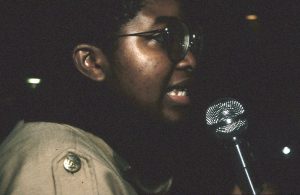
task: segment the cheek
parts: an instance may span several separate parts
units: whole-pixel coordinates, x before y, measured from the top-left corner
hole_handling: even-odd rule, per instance
[[[121,52],[122,55],[118,55],[117,61],[115,65],[115,74],[119,81],[119,84],[121,88],[128,96],[141,103],[152,103],[160,99],[166,86],[171,70],[169,62],[165,55],[160,55],[156,53],[152,52],[147,52],[141,48],[133,47],[128,48],[124,48],[121,50],[127,52]]]

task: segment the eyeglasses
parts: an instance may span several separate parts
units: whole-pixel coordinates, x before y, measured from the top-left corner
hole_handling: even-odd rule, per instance
[[[168,23],[167,27],[161,29],[143,32],[128,34],[117,35],[119,36],[117,37],[135,36],[139,36],[144,37],[148,39],[153,39],[160,43],[163,49],[166,50],[170,58],[173,62],[177,62],[183,59],[186,55],[190,49],[196,49],[198,53],[200,48],[201,50],[202,38],[199,33],[197,34],[190,34],[188,27],[182,22],[177,20],[169,23]]]

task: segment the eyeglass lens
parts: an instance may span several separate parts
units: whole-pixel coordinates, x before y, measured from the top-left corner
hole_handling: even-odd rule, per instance
[[[193,52],[195,48],[197,51],[200,44],[201,43],[198,43],[200,39],[198,34],[192,34],[191,36],[187,26],[183,23],[179,21],[174,21],[168,25],[169,38],[167,48],[168,48],[168,52],[171,59],[176,62],[182,60],[185,56],[190,48],[191,50],[193,46]]]
[[[179,60],[184,57],[188,48],[189,42],[189,34],[188,30],[183,23],[179,22],[177,22],[170,25],[170,35],[171,33],[170,39],[170,43],[169,47],[170,51],[170,57],[174,60]]]

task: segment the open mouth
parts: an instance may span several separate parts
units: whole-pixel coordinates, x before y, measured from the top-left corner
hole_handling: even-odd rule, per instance
[[[171,86],[167,89],[167,95],[170,101],[175,104],[186,105],[190,103],[190,91],[188,85],[189,84],[185,81],[184,81]]]
[[[188,96],[188,89],[186,88],[181,87],[179,88],[173,88],[168,90],[167,94],[170,96]]]

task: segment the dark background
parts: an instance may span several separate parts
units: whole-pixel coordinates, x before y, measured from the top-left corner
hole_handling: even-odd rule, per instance
[[[204,119],[204,108],[216,99],[223,97],[232,97],[241,101],[247,110],[249,125],[246,136],[266,173],[266,178],[280,184],[284,191],[299,191],[299,181],[300,171],[299,164],[300,142],[300,106],[299,102],[300,74],[299,62],[300,38],[299,8],[297,1],[268,1],[264,0],[250,1],[226,0],[228,1],[210,1],[199,5],[195,2],[195,7],[189,11],[197,16],[193,20],[200,20],[204,27],[205,35],[205,47],[200,59],[201,65],[197,86],[198,90],[195,97],[199,102],[199,121]],[[66,62],[56,57],[62,51],[63,38],[58,35],[58,41],[53,41],[56,35],[51,29],[45,28],[44,23],[56,24],[60,21],[45,21],[40,17],[42,12],[35,6],[28,4],[1,4],[0,68],[0,140],[4,139],[17,121],[23,118],[24,112],[36,103],[32,98],[39,89],[49,84],[58,91],[70,88],[76,88],[62,72],[77,76],[70,62]],[[27,77],[37,77],[42,78],[42,83],[34,89],[25,82]],[[292,150],[290,155],[284,156],[280,150],[285,146],[289,146]],[[249,14],[256,14],[258,19],[254,21],[249,21],[244,18]],[[64,55],[71,57],[71,52]]]

